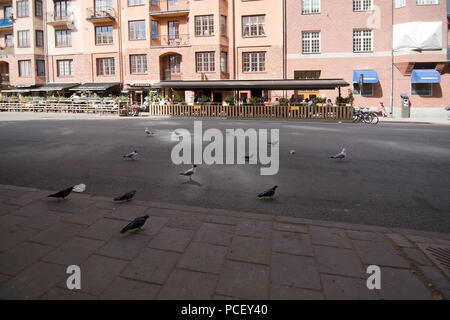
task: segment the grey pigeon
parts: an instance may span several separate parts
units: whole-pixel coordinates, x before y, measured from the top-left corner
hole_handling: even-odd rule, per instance
[[[145,133],[148,135],[153,135],[153,132],[147,127],[146,126]]]
[[[114,197],[114,201],[125,201],[123,200],[129,201],[135,196],[136,192],[136,190],[132,190],[132,191],[126,193],[115,198]]]
[[[182,173],[179,174],[181,175],[188,176],[190,181],[191,179],[191,177],[195,172],[197,165],[194,164],[191,169],[188,170]]]
[[[341,152],[335,155],[330,157],[330,158],[335,159],[343,159],[347,156],[346,151],[346,150],[344,147]]]
[[[135,157],[138,153],[138,150],[137,152],[136,150],[132,152],[123,156],[123,158],[133,159],[134,161],[134,155]]]
[[[141,228],[149,217],[149,215],[144,215],[146,216],[139,217],[135,219],[126,226],[121,230],[121,233],[124,233],[130,230]]]
[[[74,187],[75,186],[72,186],[68,188],[53,194],[49,195],[48,196],[48,197],[52,197],[60,199],[60,198],[65,199],[72,191]]]
[[[275,186],[263,192],[258,195],[259,198],[266,197],[272,197],[275,193],[275,191],[278,186],[276,184]]]

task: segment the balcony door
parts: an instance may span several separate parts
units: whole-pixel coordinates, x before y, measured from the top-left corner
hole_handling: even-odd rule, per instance
[[[112,0],[96,0],[94,1],[95,5],[95,13],[109,12],[112,8]]]
[[[168,24],[169,40],[179,39],[179,21],[169,21]]]
[[[54,14],[55,18],[61,18],[70,16],[70,2],[72,1],[63,0],[61,1],[55,1],[54,4],[54,10],[55,10]]]

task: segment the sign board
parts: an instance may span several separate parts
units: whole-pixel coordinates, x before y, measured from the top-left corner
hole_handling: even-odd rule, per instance
[[[299,106],[290,106],[289,109],[291,111],[297,110],[298,111],[299,110]]]
[[[194,104],[193,109],[201,109],[201,106],[199,105],[195,105]]]

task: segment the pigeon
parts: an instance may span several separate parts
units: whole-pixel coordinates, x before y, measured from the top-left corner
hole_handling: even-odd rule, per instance
[[[273,141],[275,142],[268,142],[268,145],[277,145],[278,143],[278,141]]]
[[[344,147],[341,152],[335,155],[330,157],[330,158],[335,159],[343,159],[347,156],[346,151],[346,150]]]
[[[130,230],[141,228],[149,217],[149,215],[144,215],[146,216],[139,217],[135,219],[126,226],[121,230],[121,233],[124,233]]]
[[[275,193],[275,191],[278,186],[276,184],[275,186],[269,189],[264,192],[260,193],[258,196],[258,198],[267,197],[272,197]]]
[[[147,127],[146,126],[145,133],[148,135],[153,135],[153,132]]]
[[[53,194],[47,196],[50,197],[56,198],[61,199],[59,198],[65,199],[72,191],[74,187],[75,186],[72,186],[68,188]]]
[[[132,159],[134,160],[134,155],[135,157],[138,153],[136,150],[132,152],[123,156],[123,158]]]
[[[125,201],[123,200],[129,201],[135,196],[136,192],[136,190],[132,190],[132,191],[126,193],[115,198],[114,197],[114,201]]]
[[[290,154],[293,155],[297,152],[294,150],[290,150]]]
[[[188,176],[190,181],[191,179],[191,177],[195,172],[197,165],[194,164],[190,169],[184,172],[179,174],[180,175]]]
[[[77,193],[81,193],[85,191],[86,187],[86,185],[82,183],[74,186],[72,191]]]

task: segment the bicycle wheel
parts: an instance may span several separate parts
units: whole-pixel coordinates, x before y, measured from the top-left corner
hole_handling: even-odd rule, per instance
[[[369,113],[368,113],[363,116],[364,122],[369,124],[370,123],[371,123],[373,118],[371,114]]]
[[[362,121],[361,120],[361,115],[358,113],[354,113],[352,119],[352,120],[354,123]]]
[[[377,114],[373,113],[371,113],[372,119],[371,123],[374,124],[378,124],[379,120],[379,118]]]

